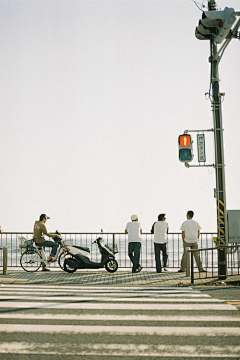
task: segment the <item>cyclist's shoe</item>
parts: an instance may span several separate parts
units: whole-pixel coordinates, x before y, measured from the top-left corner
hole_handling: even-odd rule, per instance
[[[41,271],[49,271],[51,270],[45,267],[41,269],[43,270]]]
[[[48,259],[46,260],[49,262],[54,262],[58,260],[56,259],[50,255]]]

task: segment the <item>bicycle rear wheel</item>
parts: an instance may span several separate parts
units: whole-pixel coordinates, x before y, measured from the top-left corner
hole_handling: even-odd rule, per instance
[[[58,263],[61,269],[64,270],[64,262],[66,257],[69,257],[69,253],[67,251],[63,251],[58,258]]]
[[[39,255],[37,251],[34,249],[30,250],[28,250],[23,253],[20,259],[20,262],[21,266],[25,271],[30,272],[35,272],[40,268],[42,264],[42,260]]]

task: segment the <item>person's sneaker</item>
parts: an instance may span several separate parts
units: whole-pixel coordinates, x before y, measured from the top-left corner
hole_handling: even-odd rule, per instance
[[[55,258],[50,255],[48,259],[46,260],[49,262],[53,262],[57,261]]]
[[[47,271],[47,272],[51,270],[49,269],[45,267],[46,268],[42,268],[42,271]]]
[[[142,266],[140,266],[136,271],[136,272],[140,272],[142,270]]]
[[[180,269],[179,271],[178,269],[179,274],[181,272],[186,272]]]
[[[164,271],[168,271],[168,269],[166,268],[164,268]]]
[[[204,270],[199,271],[201,272],[205,272],[206,274],[207,271],[203,269]]]

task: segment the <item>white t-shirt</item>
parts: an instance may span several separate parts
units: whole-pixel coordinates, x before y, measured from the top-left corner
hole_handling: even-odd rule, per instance
[[[140,231],[141,229],[141,225],[140,223],[136,221],[132,221],[132,222],[127,223],[126,228],[127,231],[128,229],[128,242],[141,242],[141,235]]]
[[[199,224],[195,221],[191,219],[187,219],[182,225],[180,229],[185,232],[185,237],[184,241],[188,243],[194,243],[198,242],[198,230],[199,232],[201,228]]]
[[[167,235],[168,223],[164,221],[157,221],[154,226],[154,242],[157,243],[162,244],[167,243]]]

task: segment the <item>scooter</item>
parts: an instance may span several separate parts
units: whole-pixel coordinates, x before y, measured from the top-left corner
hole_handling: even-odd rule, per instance
[[[115,258],[114,252],[109,247],[104,245],[102,237],[98,237],[92,244],[96,243],[101,254],[101,262],[94,262],[89,259],[90,253],[90,249],[87,247],[78,246],[70,247],[65,247],[68,253],[65,258],[63,267],[66,272],[70,273],[74,273],[78,269],[96,269],[105,267],[108,272],[112,273],[116,272],[118,268],[118,264]]]

